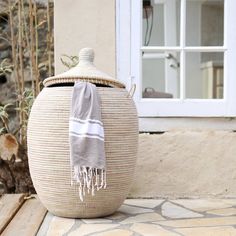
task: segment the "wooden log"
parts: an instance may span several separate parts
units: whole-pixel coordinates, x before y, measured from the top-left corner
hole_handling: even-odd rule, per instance
[[[6,236],[19,235],[29,236],[36,235],[37,231],[38,231],[47,211],[46,209],[37,198],[31,198],[26,201],[22,206],[15,216],[5,229],[2,234],[2,236]]]
[[[21,158],[21,161],[16,161],[16,159],[15,154],[12,154],[11,158],[7,159],[6,156],[7,156],[7,152],[5,149],[5,157],[3,154],[3,143],[0,142],[0,193],[35,193],[35,192],[29,172],[28,161],[26,150],[22,148],[24,147],[19,146],[18,154]],[[4,135],[0,135],[1,138]],[[9,142],[8,145],[9,147]]]
[[[8,195],[3,195],[0,199],[0,235],[7,226],[12,219],[20,208],[24,202],[24,194],[6,194]]]

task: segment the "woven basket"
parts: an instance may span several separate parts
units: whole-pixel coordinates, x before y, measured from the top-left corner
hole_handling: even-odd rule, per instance
[[[127,91],[122,86],[106,87],[96,87],[101,98],[101,104],[102,120],[104,125],[105,141],[105,148],[107,172],[107,188],[99,190],[94,196],[87,194],[83,202],[80,201],[78,188],[75,184],[71,186],[71,171],[69,153],[69,136],[68,132],[69,126],[69,112],[73,87],[69,86],[55,87],[45,87],[37,98],[32,108],[28,125],[28,150],[30,171],[35,188],[39,197],[43,204],[49,211],[58,216],[78,218],[89,218],[106,216],[111,214],[117,210],[126,198],[130,188],[133,176],[136,161],[138,138],[138,123],[136,109],[133,100],[129,97]],[[59,86],[61,77],[56,82]],[[65,84],[65,77],[61,80]],[[78,81],[78,76],[73,78]]]

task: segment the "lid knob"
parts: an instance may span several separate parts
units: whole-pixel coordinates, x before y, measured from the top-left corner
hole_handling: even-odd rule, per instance
[[[94,50],[91,48],[84,48],[80,50],[79,55],[79,61],[81,61],[93,63],[94,59]]]

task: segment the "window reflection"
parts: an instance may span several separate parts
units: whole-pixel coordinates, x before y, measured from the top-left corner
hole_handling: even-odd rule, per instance
[[[187,0],[186,9],[186,42],[187,46],[223,46],[224,26],[224,0],[207,0],[203,1],[197,0]]]
[[[223,52],[212,52],[214,53],[206,52],[192,52],[190,53],[186,53],[186,98],[216,99],[222,99],[223,97],[224,78],[223,74]]]
[[[142,23],[143,27],[143,32],[142,36],[143,46],[179,46],[180,24],[180,0],[170,0],[166,1],[152,0],[143,0],[143,19]]]
[[[143,82],[142,80],[143,90],[143,98],[179,98],[179,65],[179,53],[175,52],[158,52],[156,53],[143,53],[142,68],[142,74]]]

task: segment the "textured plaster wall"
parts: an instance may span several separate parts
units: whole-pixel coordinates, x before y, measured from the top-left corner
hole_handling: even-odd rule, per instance
[[[95,51],[95,63],[98,68],[115,77],[115,4],[115,0],[56,0],[54,8],[55,26],[54,37],[55,35],[55,60],[56,74],[57,74],[67,69],[61,64],[60,58],[63,54],[72,55],[78,55],[79,50],[84,47],[92,47]]]
[[[138,160],[135,177],[130,195],[132,197],[167,197],[171,198],[180,197],[220,196],[231,197],[236,197],[236,133],[231,131],[236,125],[229,120],[213,119],[205,121],[197,118],[187,120],[182,118],[177,119],[170,118],[152,119],[148,121],[142,120],[140,127],[142,130],[146,129],[158,131],[163,131],[163,127],[169,130],[162,134],[140,134],[140,139]],[[84,0],[69,0],[65,1],[61,0],[55,0],[55,60],[56,72],[59,73],[65,69],[60,62],[61,54],[76,55],[80,48],[89,46],[94,48],[96,52],[96,63],[99,68],[114,76],[115,72],[116,55],[115,48],[115,0],[96,0],[92,1]],[[191,127],[197,127],[198,131],[191,130]],[[173,126],[175,129],[168,129]],[[227,128],[227,131],[220,130]],[[211,127],[211,131],[206,129]]]
[[[175,130],[156,135],[140,134],[139,154],[135,177],[130,197],[167,197],[171,198],[182,197],[236,197],[236,133],[228,131],[206,131]]]

